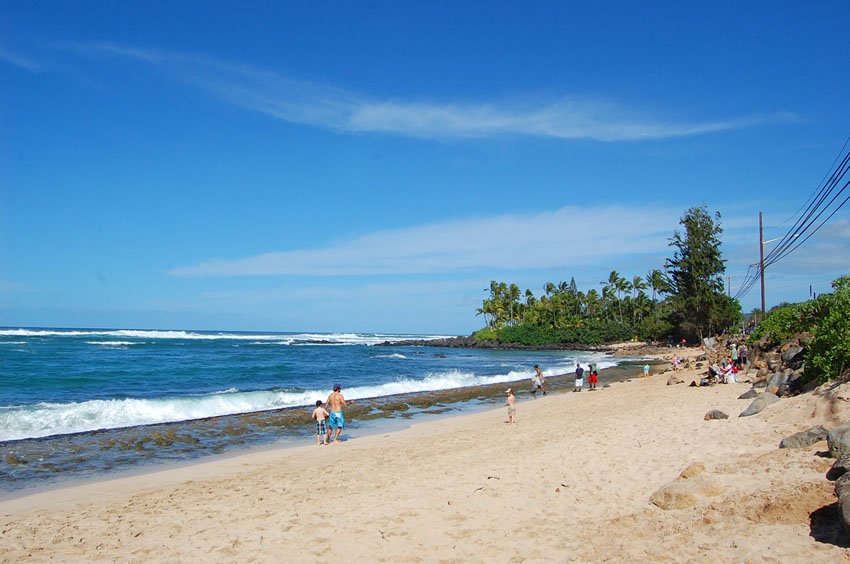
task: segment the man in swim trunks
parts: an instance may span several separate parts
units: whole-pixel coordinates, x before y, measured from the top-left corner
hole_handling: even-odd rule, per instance
[[[355,400],[346,401],[340,391],[342,386],[335,384],[332,392],[329,396],[326,403],[330,412],[329,423],[329,427],[327,433],[327,442],[330,442],[332,430],[336,429],[334,440],[334,444],[338,442],[342,430],[345,424],[343,412],[344,407],[353,404]]]

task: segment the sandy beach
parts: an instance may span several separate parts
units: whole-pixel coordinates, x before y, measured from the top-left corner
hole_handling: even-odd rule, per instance
[[[820,423],[831,428],[841,416],[820,395],[812,393],[782,400],[754,417],[736,417],[750,402],[736,398],[750,387],[742,383],[692,389],[686,383],[699,378],[695,369],[676,372],[685,384],[667,386],[669,372],[621,383],[592,392],[553,394],[535,400],[519,394],[516,425],[506,425],[506,408],[417,422],[405,430],[360,438],[328,447],[306,446],[250,454],[132,477],[89,483],[0,502],[0,562],[117,560],[133,562],[160,561],[401,561],[405,562],[618,561],[806,562],[850,561],[850,550],[839,530],[832,484],[823,477],[833,461],[818,454],[826,450],[826,441],[802,449],[777,449],[780,439]],[[712,408],[728,413],[730,419],[705,421],[703,416]],[[685,355],[696,356],[700,349],[687,349]]]

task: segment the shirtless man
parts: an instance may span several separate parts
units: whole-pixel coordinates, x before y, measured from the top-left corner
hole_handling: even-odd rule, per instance
[[[326,403],[327,407],[330,412],[329,423],[327,434],[327,441],[329,444],[333,428],[337,430],[334,438],[334,444],[338,442],[340,435],[345,423],[343,412],[344,407],[353,404],[355,400],[346,401],[340,391],[341,388],[339,384],[335,384],[332,392],[329,396]]]
[[[546,395],[545,385],[545,379],[544,375],[538,365],[534,365],[535,374],[532,377],[533,386],[532,393],[536,396],[536,392],[538,389],[541,390],[544,396]]]

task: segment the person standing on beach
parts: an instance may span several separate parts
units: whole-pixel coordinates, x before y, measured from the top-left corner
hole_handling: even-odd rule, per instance
[[[512,389],[508,388],[506,391],[507,395],[506,403],[508,411],[508,419],[507,423],[512,424],[516,423],[516,398],[514,393]]]
[[[545,378],[541,370],[538,365],[534,365],[535,374],[532,377],[532,394],[536,396],[537,389],[541,390],[544,396],[546,395],[545,385]]]
[[[584,370],[579,363],[577,363],[575,373],[575,385],[574,392],[580,392],[583,387],[583,376]]]
[[[339,442],[341,432],[344,427],[345,423],[343,411],[345,407],[354,403],[354,400],[346,401],[341,393],[341,385],[335,384],[332,392],[329,396],[326,403],[330,411],[329,427],[327,431],[327,441],[329,444],[332,432],[335,429],[334,445]]]
[[[323,444],[328,445],[328,436],[329,436],[326,420],[329,414],[324,408],[321,400],[316,400],[316,406],[312,414],[312,418],[316,420],[317,438],[317,447]]]
[[[591,369],[589,373],[589,381],[590,391],[593,391],[597,389],[596,387],[598,382],[598,373],[594,367],[595,363],[591,365]]]

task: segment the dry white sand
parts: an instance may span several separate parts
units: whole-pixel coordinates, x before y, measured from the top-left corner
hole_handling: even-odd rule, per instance
[[[289,561],[445,561],[468,562],[546,561],[743,561],[820,562],[850,560],[850,550],[841,546],[832,486],[824,476],[832,461],[817,455],[827,444],[792,450],[776,448],[782,438],[816,424],[835,425],[835,417],[813,393],[780,401],[754,417],[737,418],[748,402],[736,398],[749,387],[743,383],[691,389],[686,384],[665,386],[669,373],[618,384],[594,392],[568,393],[532,400],[520,394],[517,425],[506,425],[506,409],[422,421],[402,431],[359,439],[328,447],[307,446],[241,456],[132,478],[97,482],[0,503],[0,561]],[[649,500],[662,486],[679,509],[660,509]],[[731,416],[729,420],[703,421],[705,412],[718,408]],[[678,373],[687,382],[698,378],[694,371]],[[689,466],[690,479],[676,479]]]

